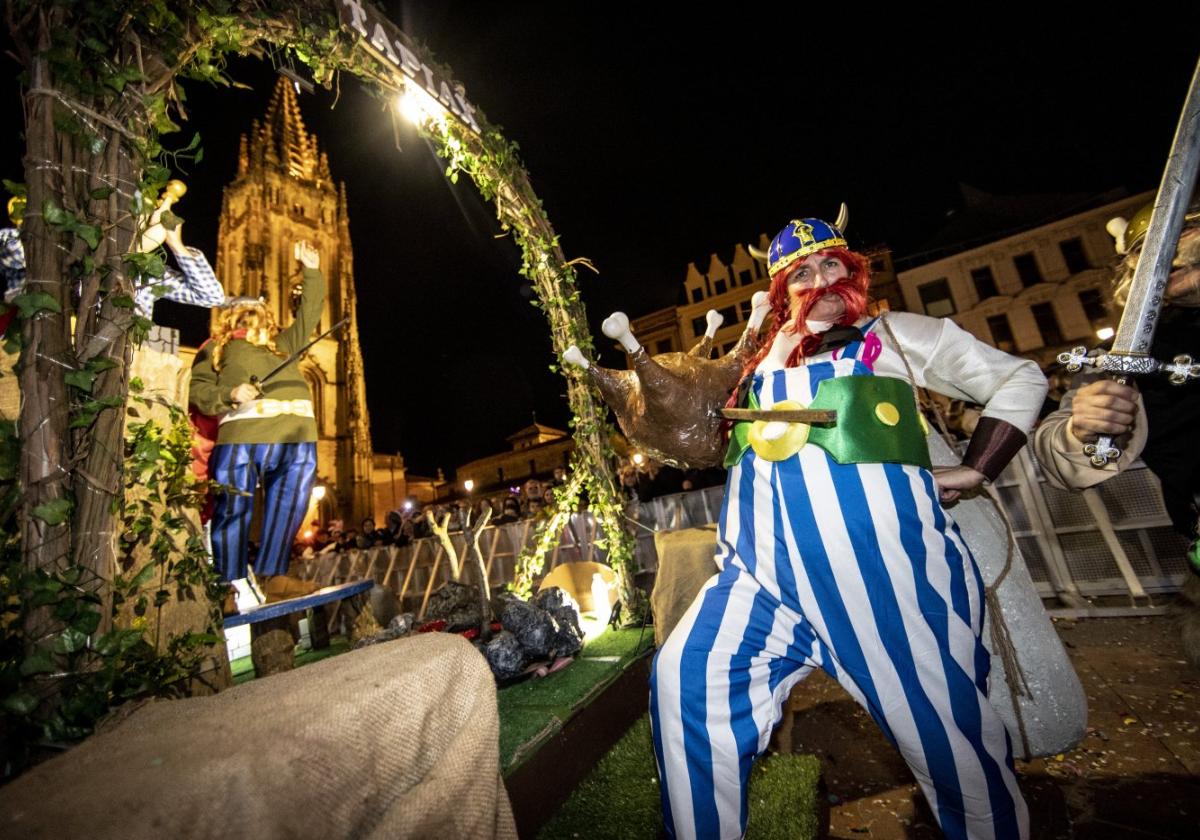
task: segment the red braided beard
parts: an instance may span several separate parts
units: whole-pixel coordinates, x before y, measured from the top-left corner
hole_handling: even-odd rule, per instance
[[[801,342],[793,349],[786,362],[787,368],[801,365],[802,359],[813,354],[820,345],[821,334],[810,333],[807,323],[816,304],[829,295],[835,295],[843,301],[845,311],[832,323],[843,326],[854,325],[866,311],[868,298],[865,291],[854,279],[847,278],[825,288],[804,290],[791,297],[791,307],[794,317],[781,328],[787,335],[801,335]]]

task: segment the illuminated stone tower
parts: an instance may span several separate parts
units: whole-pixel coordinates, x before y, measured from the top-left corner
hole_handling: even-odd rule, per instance
[[[229,295],[263,296],[281,325],[291,323],[300,275],[293,253],[293,243],[303,238],[317,245],[328,291],[317,334],[348,316],[350,324],[310,348],[300,367],[312,390],[318,429],[318,482],[328,488],[324,510],[345,519],[347,527],[357,527],[361,518],[371,514],[372,449],[357,324],[352,249],[349,235],[345,185],[333,182],[326,154],[319,151],[316,138],[305,129],[292,85],[280,78],[263,121],[254,120],[249,134],[241,136],[237,178],[225,188],[219,225],[216,270]]]

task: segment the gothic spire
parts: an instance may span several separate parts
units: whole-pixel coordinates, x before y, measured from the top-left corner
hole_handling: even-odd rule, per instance
[[[287,79],[280,76],[261,129],[261,138],[279,164],[290,176],[303,180],[315,180],[321,176],[319,156],[315,137],[308,133],[304,125],[297,100],[291,84]]]

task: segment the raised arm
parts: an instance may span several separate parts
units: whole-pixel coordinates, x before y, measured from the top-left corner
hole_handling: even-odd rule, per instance
[[[295,243],[294,249],[295,257],[303,265],[303,272],[300,304],[294,322],[281,331],[277,339],[277,346],[285,353],[292,353],[306,342],[318,325],[326,293],[325,281],[319,269],[319,254],[315,247],[305,241]]]

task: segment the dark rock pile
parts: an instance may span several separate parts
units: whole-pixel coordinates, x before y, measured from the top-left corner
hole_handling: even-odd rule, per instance
[[[583,636],[574,602],[562,589],[551,587],[538,593],[528,602],[510,593],[500,594],[491,604],[491,612],[499,620],[501,629],[486,642],[477,639],[475,643],[487,660],[497,680],[503,682],[513,679],[538,664],[551,664],[558,660],[576,655],[582,648]],[[418,627],[412,613],[403,613],[394,617],[382,632],[354,644],[358,648],[403,637],[416,630],[442,629],[446,632],[459,632],[473,638],[469,631],[478,631],[482,622],[478,589],[474,586],[449,581],[431,595],[424,624]]]
[[[446,632],[460,632],[473,628],[478,628],[482,622],[479,592],[478,587],[455,582],[448,582],[432,594],[427,609],[426,620],[443,620],[447,622]]]
[[[386,627],[379,633],[373,636],[361,639],[354,645],[354,650],[367,646],[393,640],[408,635],[414,627],[415,619],[412,613],[403,613],[393,617]]]
[[[583,637],[576,612],[565,593],[556,587],[539,592],[529,603],[507,592],[493,602],[493,610],[498,616],[503,629],[481,648],[496,678],[501,681],[509,680],[521,674],[529,665],[539,662],[550,662],[559,658],[574,656],[582,647]]]

